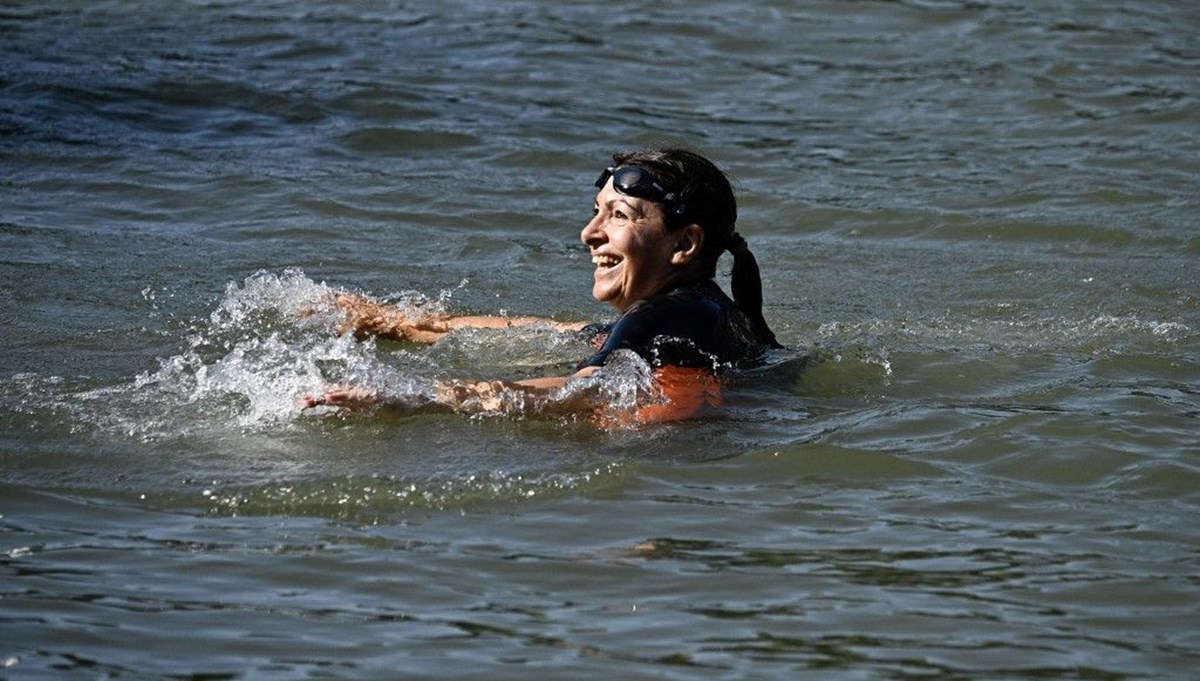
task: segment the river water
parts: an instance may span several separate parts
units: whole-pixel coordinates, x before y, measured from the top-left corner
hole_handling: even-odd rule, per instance
[[[988,0],[615,2],[12,1],[0,5],[0,678],[479,678],[1192,679],[1200,665],[1200,296],[1197,177],[1200,173],[1200,11],[1189,0],[1013,3]],[[437,377],[519,377],[567,371],[587,350],[548,331],[454,334],[431,348],[337,338],[324,317],[299,314],[339,289],[454,310],[605,320],[611,313],[589,297],[591,265],[576,236],[591,212],[592,181],[613,150],[678,142],[707,152],[737,180],[743,231],[763,266],[767,317],[788,349],[735,380],[722,409],[691,423],[606,431],[577,420],[515,412],[479,418],[432,413],[350,414],[298,411],[296,395],[339,380],[372,382],[418,396]]]

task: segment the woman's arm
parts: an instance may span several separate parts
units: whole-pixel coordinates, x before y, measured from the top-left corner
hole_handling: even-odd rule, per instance
[[[439,340],[452,330],[466,328],[481,328],[498,329],[537,325],[545,325],[562,332],[579,331],[587,325],[583,322],[559,322],[544,318],[528,316],[513,317],[436,314],[414,317],[398,306],[386,304],[358,294],[342,293],[335,298],[335,305],[346,315],[339,327],[339,333],[353,332],[356,337],[376,336],[389,339],[431,344]]]
[[[440,383],[436,386],[435,401],[457,412],[468,413],[480,413],[499,412],[508,410],[544,412],[575,412],[594,406],[592,396],[588,391],[580,391],[574,394],[568,394],[563,391],[571,381],[588,377],[596,371],[596,367],[587,367],[570,376],[563,376],[507,381],[453,381]]]
[[[581,410],[591,406],[592,396],[585,390],[566,398],[562,392],[572,380],[586,378],[596,372],[596,367],[587,367],[570,376],[550,377],[509,381],[451,381],[438,383],[435,387],[434,402],[456,412],[475,413],[497,412],[505,410],[506,400],[519,400],[523,409],[563,411],[568,412]],[[387,396],[370,389],[358,387],[335,387],[320,395],[307,395],[300,399],[302,409],[324,405],[352,408],[387,406]]]

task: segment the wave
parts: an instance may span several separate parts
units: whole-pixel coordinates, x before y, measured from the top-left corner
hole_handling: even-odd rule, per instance
[[[1177,321],[1150,320],[1128,315],[1099,315],[1091,318],[1035,317],[1012,319],[898,318],[824,322],[818,327],[817,336],[821,342],[835,344],[864,343],[868,345],[947,350],[971,350],[991,352],[1061,351],[1091,354],[1112,354],[1136,348],[1176,348],[1197,339],[1198,333],[1195,328]]]

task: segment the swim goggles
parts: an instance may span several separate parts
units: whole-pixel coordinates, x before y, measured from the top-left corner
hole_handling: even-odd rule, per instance
[[[680,197],[676,192],[669,191],[646,170],[636,165],[623,165],[605,167],[594,185],[598,188],[603,188],[610,177],[613,179],[614,190],[624,195],[654,201],[669,207],[674,216],[682,216],[686,209],[686,205],[679,201]]]

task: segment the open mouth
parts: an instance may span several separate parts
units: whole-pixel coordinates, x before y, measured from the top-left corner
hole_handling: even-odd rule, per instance
[[[614,267],[620,263],[622,259],[616,256],[595,254],[592,258],[592,262],[599,268],[605,269]]]

